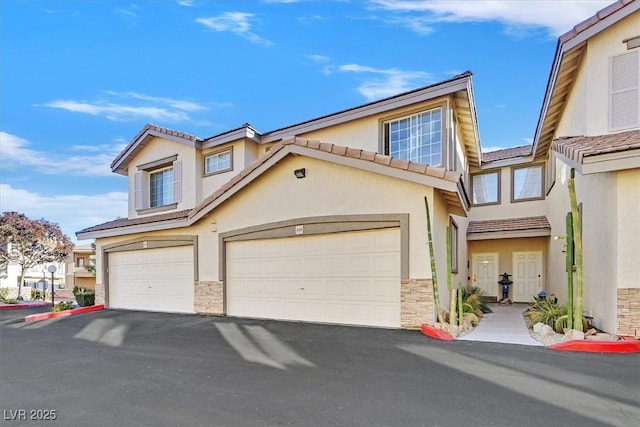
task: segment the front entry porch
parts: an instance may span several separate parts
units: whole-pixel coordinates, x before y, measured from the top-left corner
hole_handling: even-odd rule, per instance
[[[514,304],[510,305],[490,304],[493,313],[486,314],[480,321],[477,327],[471,332],[458,338],[458,340],[515,344],[534,346],[542,346],[543,344],[532,338],[527,327],[522,313],[527,309],[527,304]]]

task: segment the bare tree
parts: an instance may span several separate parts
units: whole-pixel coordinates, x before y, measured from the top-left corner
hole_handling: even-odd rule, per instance
[[[58,224],[53,223],[43,219],[32,220],[23,214],[15,212],[4,212],[0,218],[0,242],[6,246],[6,250],[0,252],[0,264],[17,263],[20,267],[20,278],[18,284],[18,298],[21,298],[21,290],[26,271],[35,266],[53,262],[63,262],[73,250],[74,245],[69,238],[63,233]]]

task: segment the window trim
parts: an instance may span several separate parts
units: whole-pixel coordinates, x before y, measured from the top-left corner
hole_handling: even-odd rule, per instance
[[[455,274],[459,273],[458,252],[459,243],[458,245],[459,229],[457,224],[454,219],[450,215],[449,219],[449,223],[451,248],[451,273]]]
[[[203,154],[203,177],[207,177],[209,176],[216,175],[228,172],[234,170],[234,159],[233,146]],[[207,172],[207,158],[214,156],[218,156],[226,152],[230,152],[230,167],[211,172]]]
[[[522,166],[512,166],[510,172],[511,186],[510,199],[511,203],[516,203],[530,201],[541,200],[545,200],[545,165],[542,163],[535,164]],[[522,169],[528,169],[531,168],[540,168],[540,196],[533,197],[527,198],[515,198],[515,182],[514,177],[515,171]]]
[[[160,208],[175,203],[175,180],[174,167],[172,163],[171,165],[156,169],[149,172],[149,209]],[[152,206],[151,202],[153,195],[152,189],[153,175],[163,173],[163,183],[164,181],[164,172],[171,170],[171,181],[169,185],[171,187],[172,202],[159,204]],[[164,202],[164,197],[162,201]]]
[[[400,113],[384,117],[380,119],[379,144],[379,152],[390,157],[390,149],[387,151],[387,146],[386,137],[388,133],[389,123],[393,121],[398,121],[407,118],[439,109],[441,116],[441,127],[440,154],[441,160],[440,164],[430,164],[430,166],[445,167],[448,165],[448,151],[449,145],[448,126],[449,120],[448,116],[450,109],[445,101],[438,103],[407,110]]]
[[[470,174],[470,183],[471,191],[470,193],[472,206],[484,206],[497,205],[501,204],[501,192],[502,188],[501,177],[501,169],[495,169],[497,170],[483,171],[479,172]],[[479,203],[474,203],[474,177],[481,175],[489,175],[492,174],[497,174],[497,201],[493,202]]]

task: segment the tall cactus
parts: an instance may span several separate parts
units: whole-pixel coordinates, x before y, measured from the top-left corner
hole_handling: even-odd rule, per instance
[[[574,258],[573,254],[574,250],[573,221],[571,212],[568,212],[566,218],[566,261],[568,294],[567,303],[567,329],[573,329],[574,301],[573,270]]]
[[[441,307],[440,302],[439,291],[436,271],[436,267],[435,254],[433,244],[431,224],[429,207],[426,195],[424,198],[426,211],[427,229],[428,246],[430,254],[430,261],[432,276],[432,285],[434,297],[434,303],[438,319],[442,323],[444,323],[444,318]]]
[[[578,208],[575,184],[575,169],[572,167],[568,184],[571,207],[572,226],[575,248],[576,260],[575,258],[576,270],[575,274],[576,280],[576,295],[574,307],[574,317],[573,324],[574,328],[578,328],[583,329],[582,323],[583,313],[583,260],[581,223]]]
[[[456,305],[457,298],[456,293],[457,289],[453,288],[451,281],[452,280],[451,273],[452,262],[451,251],[452,244],[451,239],[451,231],[450,226],[446,226],[446,239],[447,261],[447,288],[449,292],[450,298],[449,319],[449,323],[454,326],[457,324]]]

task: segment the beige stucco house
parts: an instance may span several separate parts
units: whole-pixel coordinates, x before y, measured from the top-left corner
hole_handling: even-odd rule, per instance
[[[481,155],[470,72],[440,83],[262,134],[248,125],[205,139],[147,124],[112,163],[112,170],[129,178],[129,216],[77,232],[79,239],[96,239],[97,299],[109,307],[408,328],[435,321],[426,231],[425,196],[430,204],[439,283],[446,283],[446,229],[452,233],[453,282],[483,287],[489,297],[501,298],[500,275],[508,272],[514,282],[509,295],[515,302],[529,302],[542,288],[566,300],[563,244],[553,237],[565,234],[564,220],[569,204],[566,180],[568,167],[578,169],[578,196],[583,205],[585,242],[585,307],[593,313],[595,325],[607,331],[638,335],[638,287],[640,152],[638,113],[638,2],[619,1],[560,38],[534,144]],[[611,65],[618,57],[636,73],[631,95],[618,85],[610,95]],[[448,301],[446,286],[441,286],[441,301]],[[635,104],[635,116],[628,111]]]
[[[66,265],[66,282],[67,286],[71,291],[75,287],[82,287],[90,289],[95,289],[96,277],[92,269],[95,265],[95,256],[94,249],[92,244],[83,244],[79,245],[75,245],[73,251],[69,256]]]

